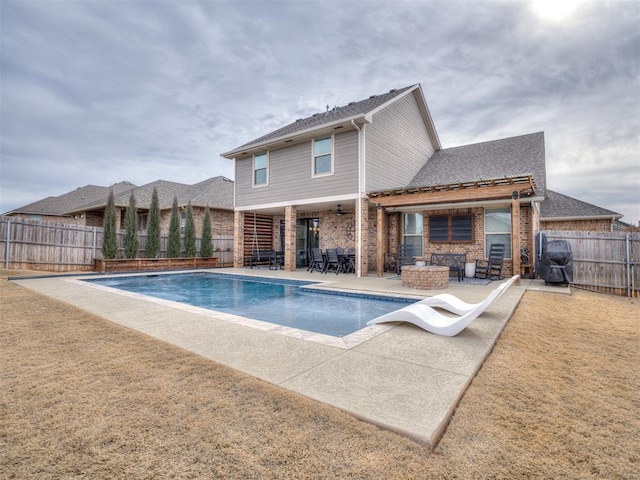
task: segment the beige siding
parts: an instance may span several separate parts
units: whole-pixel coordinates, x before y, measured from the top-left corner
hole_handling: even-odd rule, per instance
[[[312,178],[312,142],[309,141],[269,152],[269,175],[268,186],[252,188],[252,157],[236,160],[236,207],[241,207],[284,202],[296,204],[305,199],[337,195],[357,193],[357,132],[354,130],[334,135],[334,175]]]
[[[374,114],[372,123],[366,126],[366,184],[365,191],[371,191],[407,185],[425,163],[434,154],[434,147],[430,139],[414,93],[407,95],[378,112]]]

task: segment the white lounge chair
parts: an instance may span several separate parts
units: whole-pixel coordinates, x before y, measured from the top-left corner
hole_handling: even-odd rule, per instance
[[[483,302],[474,305],[463,302],[451,295],[449,296],[464,304],[464,305],[450,306],[452,305],[443,301],[441,303],[459,311],[465,305],[472,307],[462,315],[454,317],[450,317],[440,313],[423,301],[415,303],[403,308],[379,317],[367,322],[367,325],[388,322],[406,322],[411,323],[423,329],[432,333],[444,336],[455,336],[463,330],[474,320],[483,313],[489,305],[502,295],[510,285],[514,283],[518,276],[516,275],[506,282],[497,287]]]
[[[439,294],[420,301],[418,303],[427,305],[431,307],[436,307],[441,308],[458,315],[463,315],[477,308],[482,308],[483,311],[499,298],[507,289],[517,281],[520,275],[515,275],[492,291],[486,299],[479,303],[473,304],[467,303],[450,294]]]

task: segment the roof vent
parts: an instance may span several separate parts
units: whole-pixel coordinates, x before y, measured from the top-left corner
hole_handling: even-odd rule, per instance
[[[396,91],[398,89],[392,89],[388,92],[391,93],[392,93]]]
[[[320,115],[319,113],[316,113],[311,116],[316,117]]]
[[[351,106],[356,104],[356,102],[354,101],[347,104],[349,105],[347,106]]]
[[[376,97],[376,95],[372,95],[368,98],[371,99],[372,99]]]

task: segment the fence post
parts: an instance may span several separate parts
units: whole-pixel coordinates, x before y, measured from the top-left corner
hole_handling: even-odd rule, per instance
[[[10,249],[10,237],[11,223],[11,219],[8,219],[7,222],[6,246],[5,259],[5,269],[9,269]]]
[[[625,237],[626,249],[625,254],[627,278],[627,297],[631,297],[631,266],[630,243],[630,234],[626,233]]]

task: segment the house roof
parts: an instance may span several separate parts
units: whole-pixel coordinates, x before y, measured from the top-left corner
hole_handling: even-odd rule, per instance
[[[59,196],[51,196],[24,206],[20,207],[9,212],[6,214],[16,214],[21,213],[39,215],[45,215],[68,216],[72,212],[79,210],[84,206],[97,201],[106,199],[110,188],[114,188],[114,194],[119,194],[123,192],[129,192],[137,186],[127,181],[123,181],[113,185],[112,187],[106,187],[91,185],[85,186]]]
[[[612,218],[619,219],[624,215],[592,204],[549,190],[547,192],[548,198],[540,205],[540,214],[541,220],[550,221],[555,221],[575,219],[583,219]]]
[[[226,158],[232,159],[238,154],[256,147],[266,148],[273,143],[295,136],[358,119],[364,118],[371,122],[370,116],[389,102],[415,90],[420,90],[420,84],[410,86],[398,89],[393,89],[386,93],[378,95],[372,95],[366,99],[355,102],[351,102],[344,106],[336,107],[325,112],[317,113],[305,118],[298,120],[238,147],[221,155]],[[434,138],[434,143],[439,144],[434,127],[430,125]],[[425,103],[423,99],[424,114],[431,120]]]
[[[546,188],[545,150],[544,141],[544,132],[530,134],[444,149],[435,152],[411,181],[408,187],[422,187],[472,182],[503,178],[508,178],[532,175],[535,184],[537,194],[544,195]]]
[[[150,209],[152,193],[155,186],[158,194],[159,206],[161,210],[171,209],[174,197],[178,199],[178,206],[186,206],[190,201],[193,207],[207,207],[233,210],[233,181],[223,176],[217,176],[192,185],[185,184],[163,180],[157,180],[137,188],[133,191],[136,201],[136,208]],[[124,207],[128,206],[131,192],[127,191],[119,194],[114,194],[114,201],[116,206]],[[82,210],[92,210],[106,207],[107,196],[105,196],[98,201],[84,206]]]

